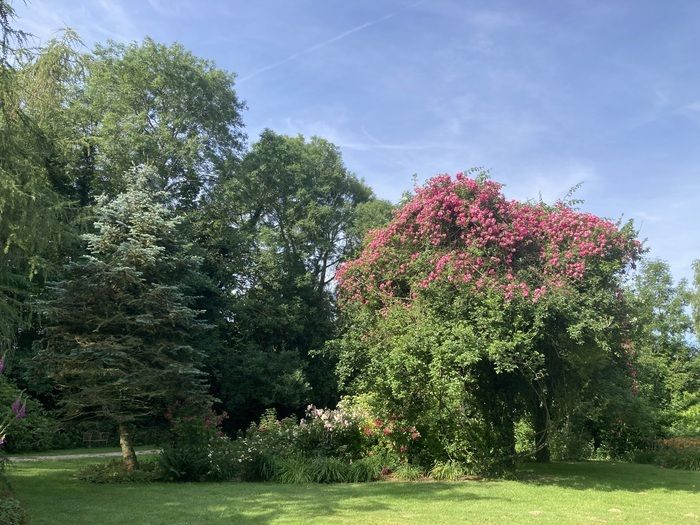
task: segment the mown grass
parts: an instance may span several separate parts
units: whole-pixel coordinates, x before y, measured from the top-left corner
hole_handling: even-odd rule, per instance
[[[113,453],[117,453],[122,450],[117,446],[106,446],[104,447],[86,447],[67,449],[61,449],[46,451],[37,451],[16,453],[8,454],[12,456],[27,458],[50,456],[75,455],[88,454]],[[137,452],[147,450],[159,449],[158,445],[138,445],[134,447]]]
[[[654,466],[608,463],[564,463],[548,465],[528,465],[520,469],[516,480],[445,482],[380,482],[361,484],[318,485],[314,484],[284,485],[265,483],[230,483],[93,485],[73,479],[74,471],[91,460],[51,461],[17,464],[11,468],[10,476],[18,497],[28,510],[35,525],[50,524],[163,524],[300,523],[309,524],[342,523],[350,524],[459,523],[616,523],[647,524],[700,523],[700,472],[664,470]]]

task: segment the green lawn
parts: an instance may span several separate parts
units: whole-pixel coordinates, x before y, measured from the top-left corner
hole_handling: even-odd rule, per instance
[[[112,446],[107,446],[105,447],[86,447],[67,449],[52,450],[48,451],[14,453],[8,454],[11,456],[24,457],[29,458],[34,457],[71,455],[86,454],[113,453],[120,452],[121,448]],[[136,451],[159,449],[158,445],[138,445],[134,447]]]
[[[556,464],[521,468],[516,481],[421,482],[411,483],[389,482],[337,485],[282,485],[262,483],[231,483],[94,485],[72,479],[75,468],[90,461],[82,459],[69,461],[51,461],[17,464],[11,468],[10,476],[18,497],[29,511],[33,524],[101,524],[169,524],[300,523],[392,524],[419,523],[493,523],[514,525],[524,523],[619,523],[700,524],[700,472],[665,470],[650,466],[603,463]]]

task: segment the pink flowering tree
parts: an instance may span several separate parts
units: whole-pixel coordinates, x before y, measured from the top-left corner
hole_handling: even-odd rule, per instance
[[[527,416],[535,429],[538,458],[548,460],[548,438],[555,415],[562,416],[584,391],[613,368],[628,378],[629,350],[625,348],[625,306],[620,289],[621,278],[643,250],[631,225],[621,226],[560,202],[554,205],[506,200],[499,185],[480,175],[476,179],[460,173],[454,178],[444,174],[429,180],[395,215],[387,227],[370,232],[360,256],[338,269],[339,303],[346,319],[345,335],[336,342],[341,379],[350,391],[375,393],[387,412],[414,423],[424,436],[424,457],[462,461],[478,470],[497,470],[510,466],[514,449],[514,420]]]

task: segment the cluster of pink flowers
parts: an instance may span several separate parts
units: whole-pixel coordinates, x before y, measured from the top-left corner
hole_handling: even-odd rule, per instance
[[[401,434],[413,441],[417,440],[422,436],[415,426],[402,426],[398,425],[396,418],[390,418],[389,420],[385,421],[380,418],[376,418],[369,422],[363,429],[363,433],[367,436],[378,435],[389,436],[395,434]]]
[[[421,435],[415,426],[402,424],[395,417],[391,417],[386,420],[376,418],[367,422],[362,429],[364,435],[369,438],[378,438],[388,444],[394,450],[404,455],[409,449],[410,444],[420,439]]]
[[[504,198],[499,183],[474,180],[460,173],[455,178],[445,175],[435,177],[417,191],[413,199],[398,210],[388,226],[371,232],[369,241],[360,256],[340,267],[337,274],[342,300],[366,303],[377,300],[385,305],[398,298],[409,300],[436,282],[471,287],[475,290],[496,290],[508,300],[524,297],[536,303],[551,289],[582,281],[599,262],[606,261],[617,263],[620,269],[637,258],[641,252],[641,243],[610,221],[574,210],[562,203],[551,206],[541,203],[524,203]]]

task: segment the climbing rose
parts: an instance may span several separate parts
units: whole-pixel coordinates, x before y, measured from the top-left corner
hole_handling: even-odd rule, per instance
[[[642,247],[629,230],[592,214],[577,211],[560,202],[554,205],[507,200],[501,192],[501,185],[489,180],[475,180],[459,172],[454,179],[447,175],[437,176],[418,189],[414,197],[397,211],[387,227],[370,232],[364,249],[358,258],[342,265],[336,274],[342,303],[370,304],[382,308],[398,302],[409,304],[423,291],[437,284],[469,288],[474,293],[494,291],[502,295],[506,301],[521,299],[538,302],[552,290],[584,282],[598,264],[614,264],[622,268],[640,255]]]

